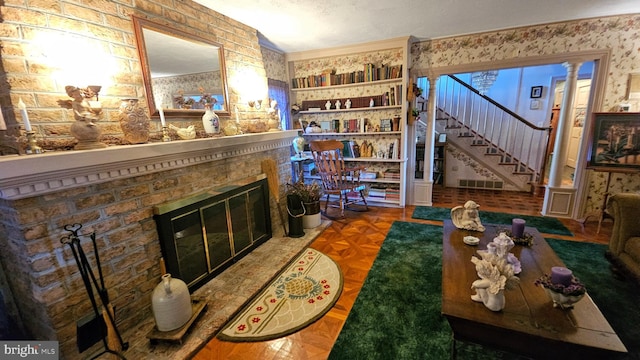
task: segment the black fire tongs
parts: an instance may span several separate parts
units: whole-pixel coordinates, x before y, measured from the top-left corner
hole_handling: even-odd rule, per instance
[[[87,257],[80,243],[79,232],[83,224],[76,223],[72,225],[65,225],[64,229],[72,234],[61,238],[61,243],[69,245],[80,271],[82,278],[84,284],[97,319],[104,316],[100,314],[94,293],[94,287],[98,294],[106,315],[105,322],[106,328],[101,326],[102,338],[105,350],[93,358],[96,358],[105,353],[113,354],[122,359],[126,359],[118,350],[110,348],[108,338],[114,334],[119,345],[118,347],[125,351],[128,347],[128,343],[123,342],[122,338],[116,326],[115,318],[104,282],[96,240],[95,231],[89,235],[92,241],[99,278],[99,283],[95,276]]]

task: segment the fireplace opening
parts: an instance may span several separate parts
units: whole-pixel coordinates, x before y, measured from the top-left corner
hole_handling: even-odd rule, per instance
[[[268,185],[265,174],[260,175],[215,188],[207,192],[169,203],[154,207],[154,214],[163,256],[167,270],[171,275],[184,281],[192,292],[226,269],[272,236]]]

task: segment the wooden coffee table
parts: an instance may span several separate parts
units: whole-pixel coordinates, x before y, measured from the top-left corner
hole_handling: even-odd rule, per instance
[[[556,308],[542,287],[533,284],[543,273],[550,273],[551,266],[565,266],[535,228],[526,227],[524,231],[534,236],[534,243],[531,247],[516,245],[511,251],[523,264],[518,288],[505,291],[506,305],[501,312],[493,312],[482,304],[471,300],[471,285],[478,277],[471,259],[478,249],[486,249],[486,245],[495,237],[498,226],[488,225],[484,233],[457,229],[450,220],[444,220],[442,284],[442,313],[447,319],[453,330],[455,352],[455,340],[469,341],[491,346],[519,354],[536,358],[582,359],[587,358],[610,358],[625,354],[627,350],[617,335],[588,294],[569,311]],[[470,246],[463,243],[463,237],[469,235],[480,238],[479,246]]]

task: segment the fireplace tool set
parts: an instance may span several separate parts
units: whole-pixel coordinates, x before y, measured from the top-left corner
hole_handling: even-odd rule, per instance
[[[105,287],[96,240],[95,232],[88,235],[92,241],[95,259],[99,280],[96,277],[89,261],[81,245],[79,232],[83,224],[76,223],[71,225],[64,225],[64,229],[71,234],[61,238],[61,243],[68,245],[71,249],[93,308],[95,317],[82,325],[78,324],[78,348],[81,353],[98,341],[98,335],[103,342],[104,351],[94,357],[95,358],[103,354],[108,353],[112,354],[122,359],[127,359],[119,352],[128,348],[128,343],[124,342],[116,326],[114,309],[109,300],[107,289]],[[95,295],[94,288],[98,295],[103,309],[101,314]]]

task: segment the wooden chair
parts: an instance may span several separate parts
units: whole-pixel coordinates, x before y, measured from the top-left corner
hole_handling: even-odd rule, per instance
[[[324,193],[327,195],[324,210],[325,216],[331,217],[327,213],[328,206],[340,208],[341,213],[341,217],[344,217],[344,211],[349,205],[361,202],[364,204],[364,211],[368,210],[367,203],[363,193],[365,186],[361,184],[359,177],[363,167],[348,168],[344,165],[343,150],[344,146],[342,142],[335,140],[325,140],[323,141],[314,141],[310,142],[310,146],[317,170],[321,178]],[[338,197],[338,200],[329,201],[331,196]],[[359,194],[355,198],[348,195],[353,193]]]

